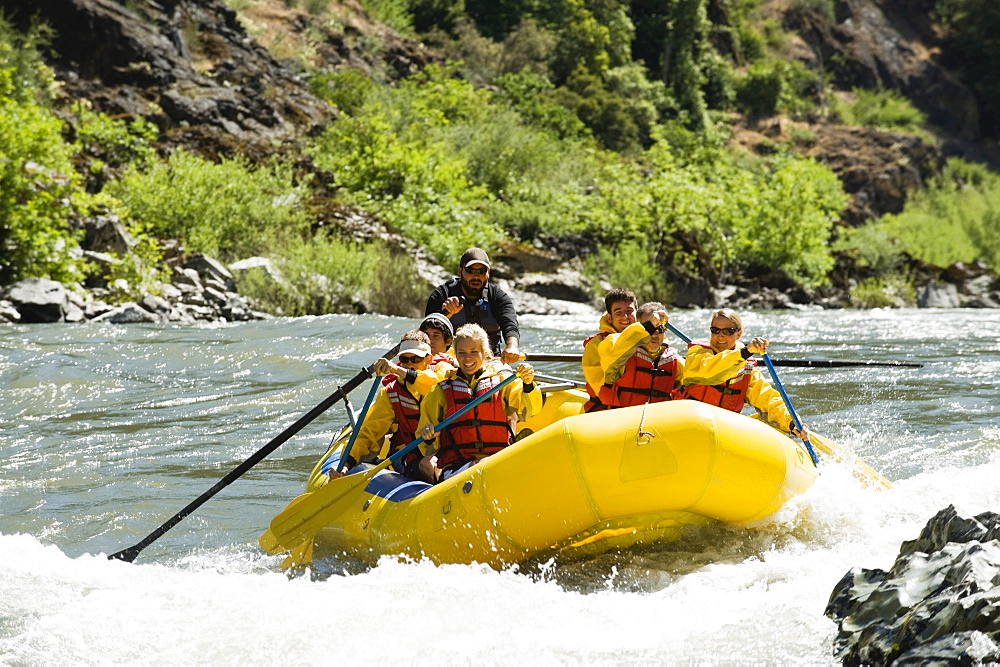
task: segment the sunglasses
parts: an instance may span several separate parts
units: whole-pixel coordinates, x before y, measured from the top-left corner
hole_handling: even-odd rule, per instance
[[[400,355],[399,359],[401,363],[414,364],[422,361],[423,357],[411,355]]]
[[[484,275],[488,272],[488,268],[484,267],[476,267],[472,268],[466,268],[465,272],[472,275]]]
[[[711,334],[724,334],[728,336],[732,335],[741,330],[734,327],[725,328],[721,328],[710,326],[710,330]]]

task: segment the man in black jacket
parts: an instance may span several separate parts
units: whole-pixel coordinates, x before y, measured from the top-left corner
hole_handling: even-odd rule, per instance
[[[490,262],[487,253],[479,248],[470,248],[461,256],[458,276],[437,287],[428,298],[425,314],[442,313],[448,317],[456,329],[463,324],[470,323],[478,324],[487,332],[493,352],[505,363],[517,362],[519,358],[519,330],[515,308],[509,296],[496,285],[489,283]]]

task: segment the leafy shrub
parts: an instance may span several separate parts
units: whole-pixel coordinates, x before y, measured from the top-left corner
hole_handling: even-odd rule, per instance
[[[340,71],[328,71],[318,72],[312,75],[309,80],[309,86],[312,93],[348,114],[353,113],[363,105],[376,86],[365,74],[356,69],[345,69]]]
[[[423,244],[440,261],[456,256],[471,245],[488,245],[504,237],[503,233],[482,219],[478,211],[489,198],[485,188],[471,185],[466,174],[466,160],[448,151],[445,143],[427,133],[414,132],[415,127],[404,127],[402,134],[397,134],[382,113],[375,112],[354,118],[342,118],[332,125],[315,143],[312,150],[317,165],[331,172],[343,198],[349,203],[377,215],[392,227]]]
[[[420,316],[426,291],[415,276],[412,258],[394,255],[382,244],[363,244],[344,241],[328,230],[322,230],[311,238],[295,235],[281,237],[273,260],[282,277],[282,282],[267,281],[259,274],[248,273],[240,280],[239,291],[267,311],[287,316],[314,315],[335,312],[357,312],[363,304],[381,313],[411,317]]]
[[[105,114],[92,112],[84,103],[78,103],[75,108],[77,119],[74,125],[78,149],[85,154],[92,156],[99,161],[97,168],[105,164],[114,168],[135,164],[141,166],[150,163],[157,155],[151,144],[158,136],[158,128],[140,116],[128,122],[118,119],[112,119]]]
[[[181,238],[190,251],[201,251],[231,261],[258,254],[270,248],[278,231],[293,233],[307,228],[308,219],[301,207],[304,188],[294,183],[290,166],[279,164],[252,167],[244,158],[225,159],[216,164],[181,150],[166,159],[144,168],[131,167],[120,180],[108,184],[105,191],[124,202],[133,218],[155,236]]]
[[[895,307],[914,305],[916,301],[916,291],[911,282],[906,277],[899,275],[891,275],[883,277],[874,277],[865,279],[859,282],[857,286],[850,290],[850,299],[853,306],[863,309]]]
[[[930,182],[925,190],[912,196],[901,214],[884,216],[877,224],[877,229],[899,240],[904,250],[920,260],[940,266],[947,266],[958,261],[970,262],[980,258],[993,268],[1000,268],[1000,208],[997,203],[1000,199],[1000,176],[984,167],[953,158],[949,160],[941,175]]]
[[[584,271],[593,284],[594,292],[599,293],[604,291],[601,287],[601,281],[605,280],[615,285],[627,285],[635,294],[639,303],[654,301],[670,303],[671,295],[656,258],[656,250],[638,241],[630,241],[617,246],[604,246],[599,248],[597,253],[584,258]]]
[[[608,149],[620,152],[635,150],[639,147],[639,129],[629,112],[628,103],[620,96],[608,91],[601,79],[587,71],[583,66],[579,66],[568,79],[566,85],[554,91],[552,98],[566,108],[572,110],[600,141]]]
[[[79,233],[71,228],[68,222],[75,212],[73,200],[79,193],[79,177],[72,165],[73,148],[61,138],[62,123],[45,105],[53,79],[52,72],[44,66],[38,49],[46,32],[37,26],[24,35],[18,34],[0,15],[0,285],[28,277],[46,277],[58,280],[75,280],[81,277],[82,263],[75,258]]]
[[[502,99],[534,126],[551,132],[560,138],[581,138],[590,135],[590,131],[573,111],[554,101],[551,92],[555,89],[551,82],[534,72],[524,69],[517,73],[502,75],[496,80],[496,84],[501,88],[504,94]]]
[[[73,257],[80,234],[69,227],[68,222],[74,211],[71,200],[78,191],[79,177],[71,165],[72,147],[61,139],[61,122],[48,111],[31,102],[20,103],[0,93],[0,225],[0,285],[28,277],[46,277],[57,280],[75,280],[81,277],[81,267]],[[1,81],[9,70],[0,70]]]
[[[887,233],[884,225],[869,224],[860,227],[844,229],[839,237],[832,247],[835,251],[848,253],[853,256],[860,267],[868,268],[877,275],[886,275],[897,271],[904,261],[904,257],[900,242]]]
[[[913,133],[918,133],[926,121],[926,116],[912,105],[905,97],[896,91],[855,88],[853,91],[854,101],[850,103],[835,103],[835,110],[845,124],[881,129]]]
[[[736,88],[736,102],[738,107],[745,112],[751,114],[770,115],[776,113],[804,113],[815,107],[814,97],[822,90],[822,80],[818,74],[811,71],[798,61],[766,60],[753,63],[742,77],[737,77]]]

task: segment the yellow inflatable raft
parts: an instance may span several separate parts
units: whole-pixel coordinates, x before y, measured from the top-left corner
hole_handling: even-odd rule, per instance
[[[317,549],[334,550],[369,562],[394,553],[444,563],[484,563],[499,568],[535,557],[568,552],[584,554],[676,537],[681,527],[719,521],[738,525],[768,516],[811,485],[818,473],[803,445],[755,419],[690,400],[674,401],[590,414],[578,414],[585,394],[571,390],[548,394],[542,414],[522,425],[531,434],[473,467],[434,487],[384,469],[365,481],[365,473],[350,474],[323,486],[318,464],[305,494],[296,499],[272,523],[260,542],[269,553],[293,552],[292,562],[309,562],[314,542]]]

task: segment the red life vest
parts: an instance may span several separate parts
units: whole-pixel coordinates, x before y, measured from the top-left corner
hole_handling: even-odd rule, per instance
[[[505,404],[502,392],[497,392],[474,408],[461,419],[452,423],[440,433],[437,465],[441,470],[460,466],[467,462],[494,454],[510,444],[512,435],[505,410]],[[447,414],[452,414],[500,383],[503,379],[498,372],[487,377],[481,377],[474,392],[466,381],[459,377],[443,380],[439,384],[447,400]]]
[[[451,356],[447,354],[441,353],[432,356],[429,366],[433,368],[435,366],[439,363],[446,363],[452,366],[457,368],[457,363],[455,359]]]
[[[662,352],[659,360],[655,360],[644,347],[639,346],[627,362],[622,375],[613,385],[615,400],[614,407],[624,407],[671,400],[674,396],[676,382],[678,354],[676,349],[668,346]]]
[[[741,412],[746,400],[746,396],[752,372],[756,366],[757,360],[751,356],[736,375],[726,382],[716,385],[691,385],[686,387],[684,391],[686,397],[697,400],[736,412]],[[688,349],[699,347],[712,349],[710,344],[701,342],[692,342],[688,344]]]
[[[400,381],[395,375],[390,374],[383,377],[383,383],[395,416],[397,429],[392,435],[390,441],[390,454],[394,453],[416,439],[416,433],[420,416],[420,400],[414,397],[406,387],[404,382]],[[400,463],[399,469],[404,469],[411,463],[419,459],[421,455],[415,447],[411,452],[404,456]]]
[[[613,391],[611,385],[605,384],[600,387],[596,395],[588,382],[585,387],[590,398],[584,405],[584,412],[592,412],[605,410],[614,404],[615,396]],[[600,332],[588,336],[583,342],[584,351],[590,341],[597,337],[603,339],[610,335],[610,332]]]

